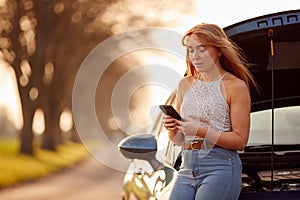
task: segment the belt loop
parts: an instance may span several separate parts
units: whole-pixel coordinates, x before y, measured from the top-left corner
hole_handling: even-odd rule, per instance
[[[206,153],[208,149],[207,148],[207,140],[205,139],[203,139],[203,146]]]

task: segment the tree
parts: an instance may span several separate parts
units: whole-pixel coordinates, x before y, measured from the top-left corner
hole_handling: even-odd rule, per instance
[[[72,94],[72,88],[77,71],[82,61],[93,48],[102,41],[113,34],[133,28],[152,26],[164,26],[177,20],[166,16],[175,11],[181,13],[187,12],[188,3],[179,1],[142,1],[138,2],[130,0],[117,1],[91,0],[7,0],[0,10],[1,23],[4,25],[1,31],[1,50],[5,60],[11,64],[17,77],[24,125],[20,131],[20,153],[34,154],[33,144],[34,138],[34,133],[32,129],[33,118],[37,109],[43,110],[45,118],[45,129],[42,139],[41,148],[56,150],[56,145],[64,141],[59,125],[59,120],[63,110],[67,109],[71,110]],[[124,64],[121,73],[125,73],[130,63]],[[170,10],[169,4],[173,6],[174,10]]]

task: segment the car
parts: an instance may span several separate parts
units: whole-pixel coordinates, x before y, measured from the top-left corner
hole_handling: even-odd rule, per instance
[[[242,162],[242,181],[243,185],[239,199],[300,199],[300,88],[299,84],[300,76],[300,10],[291,10],[257,17],[234,24],[224,28],[229,38],[242,48],[249,62],[253,64],[250,69],[260,88],[258,92],[251,88],[251,96],[252,102],[250,135],[248,143],[244,150],[238,152]],[[166,199],[173,179],[181,164],[181,147],[175,145],[168,140],[167,132],[162,123],[164,113],[159,113],[151,129],[151,134],[132,135],[125,138],[118,144],[119,149],[123,156],[130,160],[129,167],[123,179],[122,200],[134,199],[146,200],[151,199]],[[173,92],[164,103],[174,105],[176,92]]]

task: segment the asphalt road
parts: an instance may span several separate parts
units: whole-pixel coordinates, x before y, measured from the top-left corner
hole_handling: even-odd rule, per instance
[[[21,184],[0,190],[0,200],[57,200],[61,199],[66,200],[116,200],[121,199],[120,192],[121,194],[121,186],[124,173],[107,167],[92,157],[90,157],[71,168],[38,180]]]

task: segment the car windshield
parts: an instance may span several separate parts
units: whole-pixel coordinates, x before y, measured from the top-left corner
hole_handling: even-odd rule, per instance
[[[287,107],[274,109],[274,144],[295,144],[299,143],[300,139],[300,106],[290,106],[292,107]],[[251,121],[250,134],[248,144],[248,146],[256,145],[260,145],[271,144],[272,140],[272,110],[265,110],[251,113]]]

